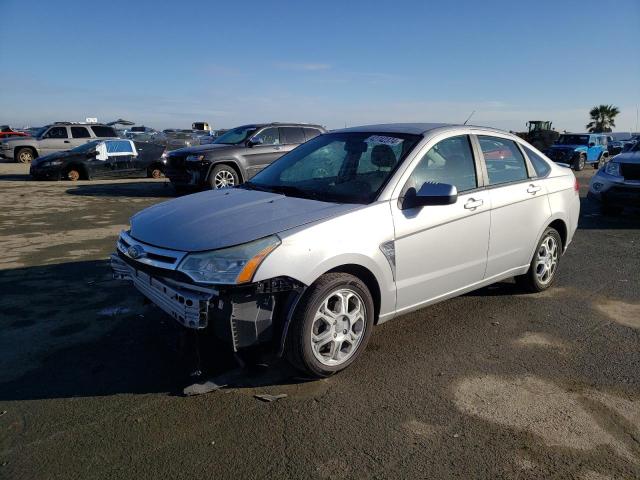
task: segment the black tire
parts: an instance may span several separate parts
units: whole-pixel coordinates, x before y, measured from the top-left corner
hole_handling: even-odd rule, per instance
[[[577,171],[581,171],[584,169],[586,162],[586,155],[581,153],[575,160],[574,165],[574,169]]]
[[[217,189],[235,186],[240,183],[240,179],[234,168],[226,164],[217,164],[211,171],[208,180],[211,189]]]
[[[528,272],[526,274],[515,277],[516,283],[524,292],[535,293],[543,291],[552,286],[555,281],[560,264],[563,248],[562,240],[558,231],[549,226],[543,233],[537,245],[537,247],[530,264]],[[537,274],[537,266],[538,256],[543,244],[550,235],[556,241],[557,251],[557,260],[550,279],[545,282],[541,282]]]
[[[371,295],[365,284],[355,276],[344,273],[329,273],[321,276],[306,292],[297,307],[291,321],[286,346],[286,356],[289,362],[296,368],[309,375],[321,378],[330,376],[346,368],[355,361],[366,347],[374,325],[374,307]],[[333,292],[342,289],[347,289],[357,293],[361,299],[365,310],[362,336],[355,349],[345,361],[337,365],[327,365],[319,361],[312,351],[311,338],[313,325],[316,313],[325,299]]]
[[[18,162],[27,164],[32,162],[36,157],[35,153],[33,149],[29,147],[24,147],[18,149],[15,154],[15,160]]]
[[[620,214],[623,210],[623,207],[618,206],[607,203],[606,200],[602,200],[601,207],[601,211],[603,215],[611,216],[615,216]]]
[[[594,163],[593,166],[596,170],[600,168],[605,164],[608,159],[603,153],[599,158],[597,163]]]

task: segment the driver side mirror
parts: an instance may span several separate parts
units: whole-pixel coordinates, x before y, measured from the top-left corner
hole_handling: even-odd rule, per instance
[[[413,208],[417,208],[425,206],[444,205],[454,204],[457,200],[457,188],[453,185],[441,183],[437,183],[425,182],[417,193],[414,188],[410,188],[407,192],[404,197],[400,199],[401,203],[401,210],[405,210]]]
[[[95,158],[98,154],[97,150],[92,150],[86,153],[86,158]]]
[[[257,136],[249,139],[248,143],[247,143],[249,147],[252,147],[257,145],[261,145],[265,142],[264,141],[261,137],[257,137]]]
[[[591,142],[587,145],[590,147],[594,147],[595,145],[595,143],[593,142]]]

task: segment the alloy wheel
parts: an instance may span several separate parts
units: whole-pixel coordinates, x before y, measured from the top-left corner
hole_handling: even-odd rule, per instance
[[[558,263],[559,247],[556,238],[551,235],[547,235],[541,243],[537,251],[535,271],[538,282],[543,285],[549,284],[555,274]]]
[[[312,325],[310,341],[314,357],[322,364],[328,366],[341,365],[354,355],[364,336],[366,325],[366,310],[364,302],[358,293],[348,288],[342,288],[327,295],[316,312]]]
[[[214,185],[215,189],[230,187],[235,185],[235,179],[233,173],[227,170],[221,170],[215,174],[214,179]]]

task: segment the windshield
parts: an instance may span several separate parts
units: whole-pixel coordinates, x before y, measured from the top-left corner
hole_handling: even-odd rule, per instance
[[[258,128],[254,126],[241,126],[233,129],[227,132],[223,135],[216,139],[213,143],[220,144],[240,144],[247,140]]]
[[[392,174],[420,139],[419,135],[375,133],[357,133],[334,133],[321,135],[296,148],[263,170],[239,188],[263,190],[296,197],[309,198],[328,202],[368,204],[374,201]]]
[[[87,143],[71,149],[72,152],[87,152],[93,150],[100,141],[92,141]]]
[[[555,144],[566,145],[588,145],[589,139],[589,135],[561,135]]]
[[[46,131],[49,128],[47,127],[40,127],[32,133],[32,136],[37,138],[42,136]]]

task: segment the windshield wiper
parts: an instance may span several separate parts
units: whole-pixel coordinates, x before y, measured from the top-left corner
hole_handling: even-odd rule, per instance
[[[242,184],[238,185],[238,188],[244,188],[249,190],[253,190],[267,192],[273,193],[273,190],[269,187],[261,185],[248,181]]]
[[[321,196],[317,192],[305,190],[298,187],[287,185],[274,185],[269,187],[272,189],[270,190],[276,193],[281,193],[287,196],[292,196],[319,200]]]

